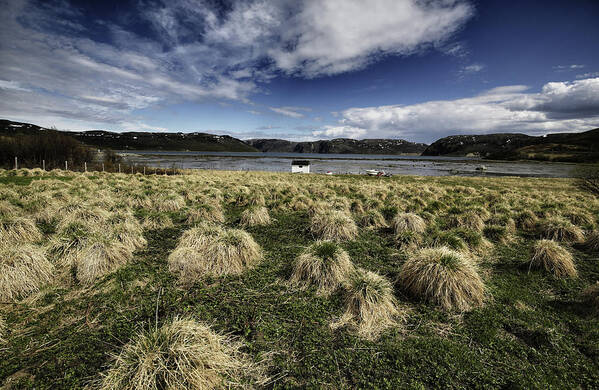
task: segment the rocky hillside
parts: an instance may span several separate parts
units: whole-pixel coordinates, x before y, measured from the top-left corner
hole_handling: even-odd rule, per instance
[[[295,142],[278,139],[257,139],[247,140],[248,144],[263,152],[281,152],[304,153],[322,153],[345,154],[414,154],[419,155],[426,149],[427,145],[419,143],[413,143],[405,140],[385,139],[370,139],[358,140],[343,138],[338,139],[313,141],[311,142]]]
[[[70,136],[85,144],[100,148],[108,148],[118,150],[137,150],[208,151],[257,152],[255,148],[240,140],[226,135],[215,135],[204,133],[165,133],[143,132],[131,132],[119,133],[100,130],[92,130],[79,132],[63,131],[59,132]],[[51,130],[35,125],[5,120],[0,120],[0,135],[37,134],[41,132]]]
[[[582,162],[599,161],[599,128],[581,133],[557,133],[544,136],[529,136],[524,134],[510,133],[479,135],[459,135],[446,137],[436,141],[424,150],[423,156],[478,156],[493,159],[526,159],[552,161],[561,161]]]

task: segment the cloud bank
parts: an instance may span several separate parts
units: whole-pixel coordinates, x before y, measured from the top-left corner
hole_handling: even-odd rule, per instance
[[[526,86],[519,85],[494,88],[476,96],[462,99],[433,101],[410,105],[391,105],[374,107],[350,108],[340,113],[338,124],[326,126],[313,132],[313,137],[336,138],[340,137],[359,138],[403,138],[414,141],[431,142],[440,137],[451,134],[471,134],[509,132],[523,132],[529,134],[543,134],[551,132],[571,132],[588,130],[599,126],[599,77],[569,82],[552,82],[545,84],[540,92],[531,94]]]
[[[102,17],[95,10],[64,1],[3,0],[0,9],[0,95],[0,116],[35,120],[42,123],[69,124],[124,124],[139,123],[145,128],[141,118],[134,115],[135,110],[176,103],[227,100],[248,102],[253,94],[261,93],[268,81],[280,74],[311,78],[337,74],[362,68],[384,55],[407,55],[441,45],[473,15],[473,8],[463,0],[371,0],[366,8],[361,0],[270,0],[234,1],[225,6],[214,6],[219,2],[181,0],[136,2],[132,8],[121,7],[118,14]],[[272,109],[284,115],[302,117],[301,112],[283,107]]]

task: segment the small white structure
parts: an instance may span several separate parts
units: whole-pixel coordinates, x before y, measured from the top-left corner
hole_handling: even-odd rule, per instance
[[[310,173],[310,161],[308,160],[293,160],[291,164],[291,172],[294,173]]]

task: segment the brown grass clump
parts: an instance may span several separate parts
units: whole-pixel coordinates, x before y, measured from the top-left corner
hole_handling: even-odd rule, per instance
[[[125,345],[119,355],[113,357],[112,367],[103,375],[99,389],[106,390],[210,389],[219,388],[228,388],[240,386],[244,382],[250,382],[254,385],[265,382],[261,369],[239,350],[240,345],[225,337],[216,333],[206,326],[190,319],[177,319],[157,329],[140,333],[136,338]]]
[[[473,264],[460,253],[444,247],[426,248],[419,251],[404,263],[400,270],[399,280],[403,288],[415,295],[440,306],[446,310],[466,311],[483,304],[484,296],[484,284]]]
[[[375,229],[385,228],[389,226],[388,225],[385,219],[381,213],[378,210],[372,209],[362,213],[359,217],[359,222],[362,226]]]
[[[89,243],[80,251],[76,254],[73,264],[75,268],[77,280],[84,284],[91,284],[97,279],[110,273],[129,262],[132,258],[132,249],[119,242],[103,238],[105,239],[95,239]]]
[[[6,343],[5,335],[6,329],[6,324],[4,319],[1,315],[0,317],[0,345]]]
[[[29,243],[38,241],[43,237],[33,220],[26,217],[22,217],[0,216],[0,244],[8,244],[13,245],[17,243]]]
[[[206,222],[219,223],[224,223],[225,219],[223,211],[221,207],[216,203],[202,203],[191,207],[187,213],[187,223],[193,224],[194,223]]]
[[[170,212],[179,210],[185,206],[185,200],[182,196],[174,194],[171,194],[164,196],[155,200],[154,205],[155,210],[163,212]]]
[[[31,293],[39,290],[41,286],[50,280],[54,271],[54,266],[47,260],[43,251],[38,248],[29,245],[19,246],[8,247],[0,249],[0,300],[10,300],[26,296]]]
[[[161,213],[152,213],[152,214],[145,216],[142,223],[142,227],[149,230],[162,229],[169,228],[174,226],[172,219],[168,215]]]
[[[517,227],[524,231],[533,231],[536,227],[538,222],[538,218],[535,213],[529,210],[525,210],[516,215],[515,220]]]
[[[98,226],[105,223],[110,216],[110,213],[102,208],[89,206],[85,205],[83,206],[76,204],[67,204],[67,205],[59,209],[57,213],[61,219],[59,226],[59,228],[75,223],[81,223],[90,226]]]
[[[455,226],[459,227],[463,227],[469,229],[480,232],[485,228],[485,224],[482,218],[474,211],[469,211],[461,215],[456,216],[456,222]]]
[[[140,224],[134,219],[120,222],[112,226],[112,233],[118,242],[122,243],[125,247],[129,248],[132,252],[143,248],[147,245],[147,241],[143,235],[143,230]]]
[[[318,209],[312,218],[311,225],[311,231],[322,239],[324,240],[339,241],[349,240],[355,238],[358,233],[357,227],[350,215],[343,211],[335,210],[324,210]]]
[[[570,212],[566,215],[569,220],[575,225],[580,227],[584,227],[588,226],[591,227],[595,226],[595,219],[592,214],[584,210],[579,209]]]
[[[310,246],[301,254],[296,258],[291,277],[290,282],[294,285],[304,288],[311,286],[316,286],[318,295],[329,295],[344,283],[354,268],[349,255],[336,243],[329,241],[319,241]]]
[[[599,281],[583,290],[582,295],[583,301],[589,305],[589,306],[595,313],[599,313]]]
[[[266,207],[260,206],[252,206],[254,207],[249,207],[242,212],[240,224],[243,226],[254,226],[267,225],[271,223],[270,216]]]
[[[358,335],[367,339],[376,339],[381,332],[386,329],[398,325],[398,321],[403,313],[399,310],[397,302],[393,294],[393,288],[391,283],[385,278],[373,272],[358,268],[351,273],[345,287],[345,299],[346,311],[338,322],[333,323],[331,327],[336,328],[347,325],[357,330]]]
[[[404,232],[408,231],[416,233],[423,233],[426,229],[426,223],[423,218],[413,213],[400,213],[395,216],[393,223],[394,228],[396,236],[399,236]]]
[[[551,273],[557,277],[573,277],[577,276],[577,271],[572,257],[570,253],[556,242],[551,240],[540,240],[535,243],[533,249],[530,264],[531,268],[543,269],[546,271]]]
[[[584,243],[584,247],[588,250],[595,252],[599,251],[599,232],[595,231],[588,233],[586,239]]]
[[[569,221],[560,217],[550,217],[540,222],[540,227],[543,238],[556,241],[565,242],[582,242],[584,239],[584,232],[578,227],[574,225]]]
[[[182,237],[179,244],[168,258],[170,272],[178,273],[182,282],[192,282],[196,279],[206,274],[216,276],[232,274],[237,275],[254,266],[263,259],[262,250],[249,233],[238,229],[227,229],[216,226],[201,225],[187,231]]]

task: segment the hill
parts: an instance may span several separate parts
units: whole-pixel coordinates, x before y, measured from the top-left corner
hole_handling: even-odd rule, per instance
[[[344,138],[337,138],[339,139],[314,141],[308,142],[296,142],[278,139],[252,139],[247,141],[250,145],[263,152],[316,153],[353,154],[414,154],[419,155],[426,149],[427,145],[420,143],[415,143],[399,139],[367,139],[359,140]]]
[[[599,128],[580,133],[558,133],[541,136],[531,136],[515,133],[506,133],[482,135],[457,135],[441,138],[433,143],[423,151],[422,156],[465,156],[472,155],[486,158],[504,160],[526,159],[535,160],[580,162],[599,161]]]
[[[85,144],[96,147],[123,150],[161,150],[180,151],[184,150],[195,151],[220,151],[243,152],[257,152],[255,148],[240,140],[227,135],[214,135],[200,132],[188,133],[129,132],[119,133],[100,130],[91,130],[89,131],[58,131],[61,133],[72,137]],[[0,120],[0,135],[37,134],[46,131],[54,131],[36,125],[6,120]]]

